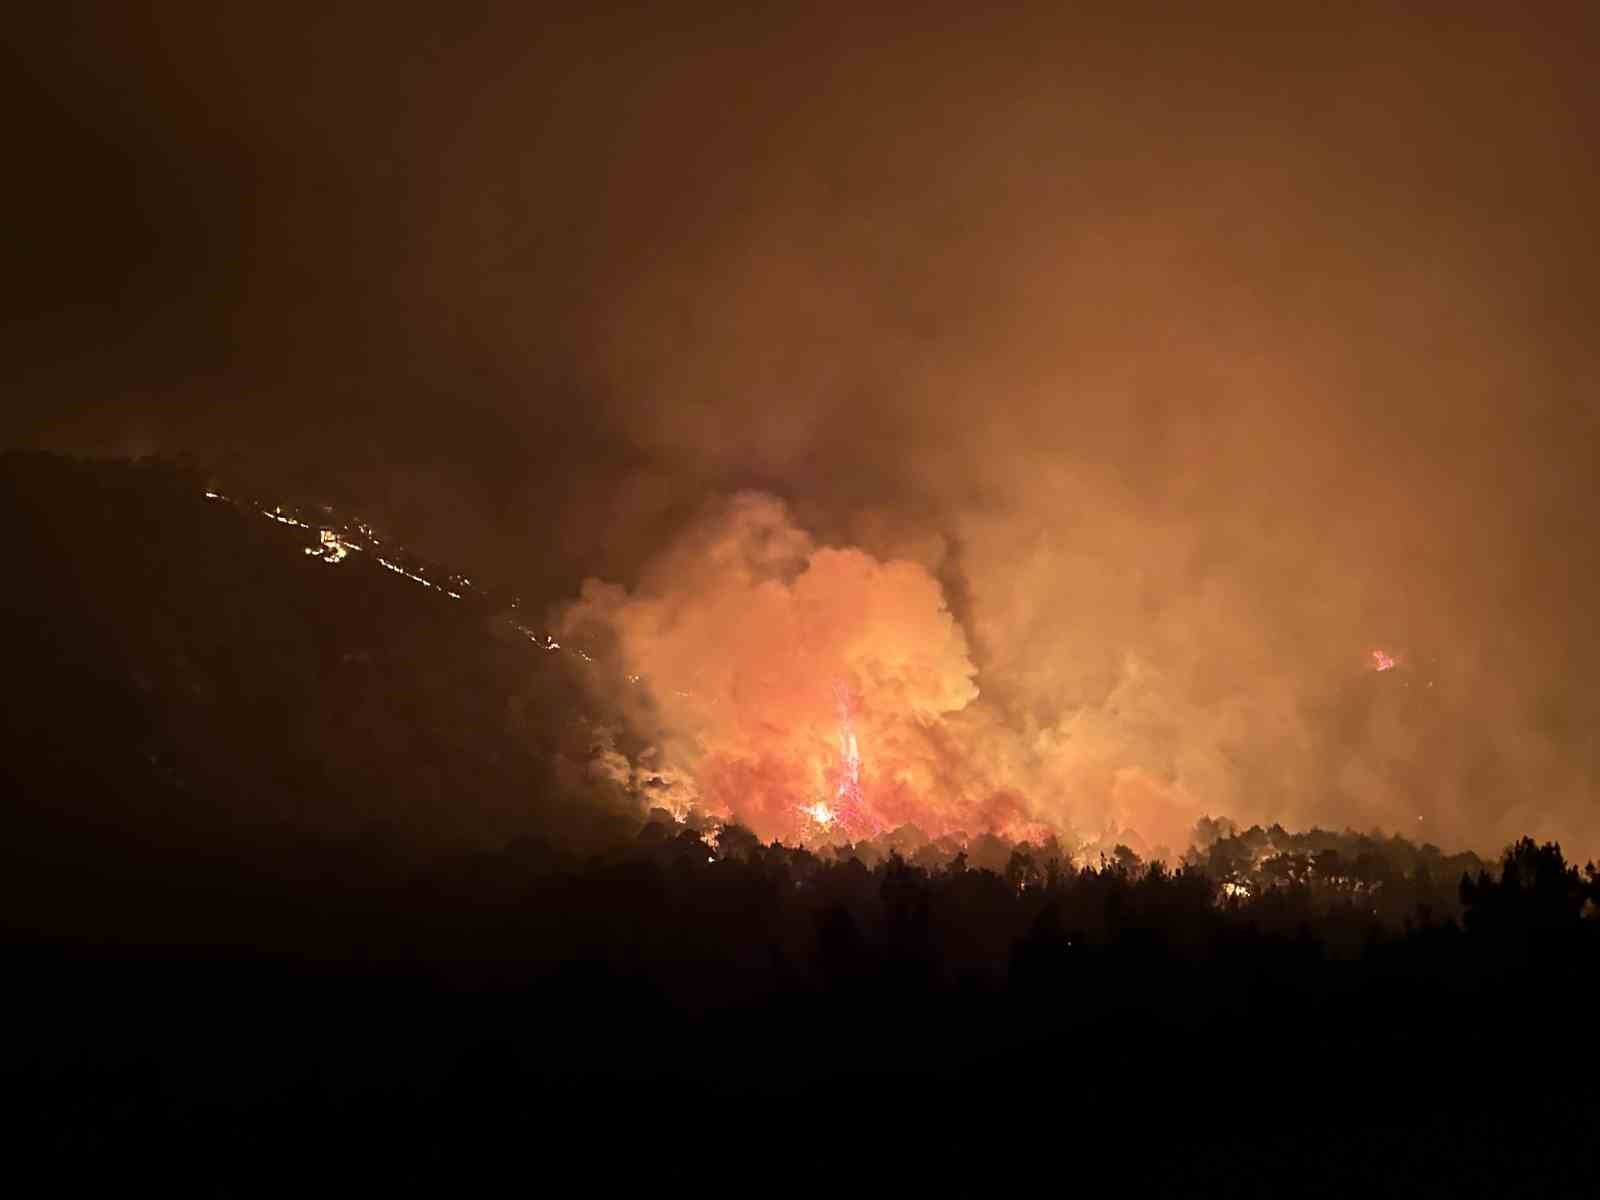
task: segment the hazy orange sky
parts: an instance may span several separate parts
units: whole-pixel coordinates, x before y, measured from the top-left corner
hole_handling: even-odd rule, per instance
[[[1597,21],[1594,6],[1035,5],[993,15],[964,6],[873,12],[858,6],[596,6],[54,4],[6,31],[10,185],[4,444],[191,453],[316,494],[354,496],[423,547],[500,577],[611,637],[618,655],[670,676],[709,670],[692,705],[662,691],[634,720],[687,758],[758,777],[762,755],[820,770],[835,675],[864,689],[863,761],[887,814],[915,787],[941,821],[1051,819],[1091,833],[1129,819],[1170,840],[1200,811],[1295,824],[1372,825],[1487,851],[1524,832],[1599,852],[1596,497]],[[776,670],[801,635],[819,649]],[[1394,672],[1372,671],[1374,648],[1398,657]]]

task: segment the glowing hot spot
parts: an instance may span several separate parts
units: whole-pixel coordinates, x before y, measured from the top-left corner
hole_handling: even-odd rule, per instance
[[[801,806],[800,811],[820,826],[826,827],[834,821],[835,813],[824,801],[819,801],[809,806]]]

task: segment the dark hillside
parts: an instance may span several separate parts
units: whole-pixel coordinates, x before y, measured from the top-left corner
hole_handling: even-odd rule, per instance
[[[38,904],[75,903],[107,877],[179,856],[189,871],[204,861],[260,858],[307,839],[376,840],[411,855],[501,846],[518,835],[547,834],[581,846],[610,837],[599,798],[574,796],[584,757],[577,692],[554,663],[526,645],[492,635],[492,611],[473,596],[460,603],[410,584],[358,553],[333,566],[302,552],[316,534],[266,519],[249,506],[206,502],[202,479],[178,467],[9,454],[0,461],[0,554],[9,582],[0,593],[0,631],[8,679],[0,721],[1,851],[13,860],[5,875],[10,887],[29,886]]]

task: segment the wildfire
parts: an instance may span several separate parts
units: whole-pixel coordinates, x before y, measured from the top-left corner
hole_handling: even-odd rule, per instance
[[[1375,670],[1379,672],[1389,671],[1397,665],[1397,660],[1383,651],[1375,648],[1371,653],[1375,663]]]
[[[829,813],[828,826],[837,821],[838,826],[853,837],[870,836],[879,831],[879,824],[868,811],[862,798],[861,779],[861,757],[852,717],[852,697],[847,687],[841,683],[835,687],[838,708],[840,757],[839,778],[832,807],[820,802],[813,809],[820,807]]]
[[[319,532],[319,544],[314,547],[305,547],[304,554],[314,556],[327,563],[338,563],[346,558],[351,550],[361,551],[362,547],[341,537],[336,531],[324,529]]]
[[[400,565],[380,556],[376,561],[383,567],[425,587],[439,591],[452,598],[458,600],[462,598],[460,594],[407,569]]]
[[[290,515],[284,513],[281,506],[275,506],[273,510],[261,509],[262,515],[279,523],[310,530],[310,525]]]
[[[809,806],[803,806],[798,810],[822,828],[826,828],[832,824],[835,819],[836,815],[826,802],[819,801]]]
[[[838,710],[838,759],[837,778],[832,799],[820,799],[794,808],[801,818],[800,836],[807,839],[822,834],[842,835],[853,840],[870,837],[881,831],[880,823],[872,816],[862,797],[860,746],[854,730],[851,694],[842,682],[835,687]]]

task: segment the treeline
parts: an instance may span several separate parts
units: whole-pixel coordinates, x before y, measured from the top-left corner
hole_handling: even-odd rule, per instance
[[[608,852],[579,854],[537,839],[419,862],[393,835],[286,840],[220,861],[167,862],[134,892],[108,888],[77,912],[85,927],[43,936],[9,898],[3,1066],[14,1128],[63,1157],[184,1152],[214,1165],[268,1155],[287,1138],[341,1162],[359,1145],[387,1172],[410,1163],[447,1182],[485,1138],[538,1156],[599,1153],[624,1136],[644,1175],[693,1181],[702,1164],[678,1153],[686,1124],[750,1170],[812,1126],[902,1147],[945,1120],[969,1138],[1069,1137],[1088,1163],[1124,1179],[1224,1187],[1238,1165],[1321,1145],[1425,1126],[1432,1143],[1389,1146],[1451,1179],[1479,1151],[1479,1122],[1490,1120],[1514,1162],[1572,1152],[1560,1122],[1600,1115],[1589,1059],[1600,954],[1596,872],[1566,863],[1558,847],[1519,841],[1493,870],[1459,877],[1395,922],[1363,891],[1328,891],[1304,879],[1230,896],[1205,865],[1078,864],[1017,846],[999,871],[956,857],[941,867],[763,844],[735,827],[708,834],[659,819]],[[907,1150],[906,1170],[930,1171],[934,1160]]]

